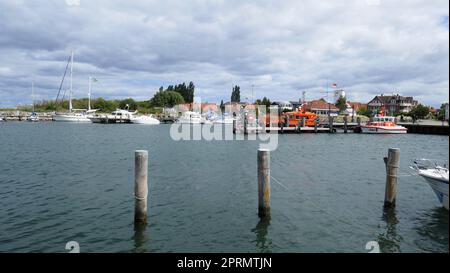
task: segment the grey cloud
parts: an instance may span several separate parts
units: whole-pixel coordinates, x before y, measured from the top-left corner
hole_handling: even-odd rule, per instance
[[[192,1],[82,1],[79,7],[68,7],[64,0],[42,1],[6,1],[0,2],[0,107],[11,106],[5,104],[29,102],[29,87],[31,80],[35,80],[40,98],[54,98],[70,51],[75,50],[74,85],[80,97],[86,89],[88,75],[94,75],[104,79],[97,85],[96,96],[149,98],[159,86],[192,80],[196,83],[198,93],[210,101],[229,100],[231,84],[240,84],[247,94],[253,84],[258,97],[267,96],[273,99],[299,99],[302,90],[307,90],[310,97],[320,97],[328,82],[337,82],[348,90],[349,96],[365,101],[378,92],[393,92],[397,90],[406,95],[414,94],[422,98],[425,103],[437,105],[448,100],[448,72],[449,58],[448,1],[430,1],[412,0],[407,3],[381,0],[381,6],[368,6],[366,0],[356,0],[343,2],[331,1],[204,1],[200,0]],[[129,83],[138,80],[136,85]]]

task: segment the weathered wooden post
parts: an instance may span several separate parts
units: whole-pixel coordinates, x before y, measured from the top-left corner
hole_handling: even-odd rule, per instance
[[[320,120],[319,117],[317,117],[314,124],[314,133],[318,133],[318,124]]]
[[[148,185],[148,151],[144,150],[135,150],[135,185],[134,189],[135,197],[135,215],[134,219],[135,223],[141,224],[145,224],[147,221],[147,207]]]
[[[237,113],[233,112],[233,134],[236,134],[236,114]]]
[[[257,158],[258,183],[258,214],[261,218],[270,216],[270,151],[267,149],[258,149]]]
[[[384,208],[390,208],[395,207],[396,203],[397,187],[397,175],[399,166],[400,158],[400,150],[397,148],[389,148],[388,153],[388,157],[384,157],[384,160],[386,168],[386,182],[385,195]]]
[[[329,116],[329,129],[330,131],[328,132],[333,133],[333,128],[334,130],[333,125],[333,116]]]
[[[347,133],[348,119],[348,117],[346,116],[344,116],[344,133]]]
[[[248,118],[247,114],[249,113],[244,113],[244,135],[247,135],[248,133],[248,127],[247,129],[248,125]]]

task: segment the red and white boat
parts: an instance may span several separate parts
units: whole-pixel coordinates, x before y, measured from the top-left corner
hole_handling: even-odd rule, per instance
[[[384,115],[384,107],[381,107],[380,114],[375,116],[372,121],[369,122],[365,125],[361,125],[361,132],[371,134],[407,134],[407,128],[396,124],[395,121],[395,117],[387,116]]]

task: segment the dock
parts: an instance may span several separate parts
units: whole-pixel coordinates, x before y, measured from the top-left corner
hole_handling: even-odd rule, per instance
[[[0,117],[2,117],[7,121],[26,121],[28,116],[29,116],[33,113],[30,112],[20,111],[4,111],[0,112]],[[37,113],[39,117],[39,121],[51,121],[53,120],[52,116],[53,112],[37,112]]]
[[[276,132],[280,134],[309,133],[329,133],[331,128],[321,127],[316,128],[312,127],[264,127],[266,128],[258,127],[253,127],[249,126],[248,128],[247,126],[247,133],[264,133]],[[244,133],[244,132],[243,128],[238,128],[235,133]]]
[[[315,133],[317,130],[317,133],[328,133],[330,132],[330,128],[323,127],[319,127],[316,129],[313,127],[266,127],[266,132],[270,132],[275,131],[281,134],[288,133]]]
[[[415,134],[420,134],[439,135],[449,135],[449,126],[447,125],[442,125],[422,124],[414,124],[404,123],[400,123],[398,124],[405,127],[408,129],[408,133]]]

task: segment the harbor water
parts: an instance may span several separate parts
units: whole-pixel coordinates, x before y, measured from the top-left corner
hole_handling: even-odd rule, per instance
[[[169,135],[170,125],[147,126],[58,123],[31,123],[9,122],[0,125],[0,252],[68,252],[65,248],[67,241],[79,242],[81,252],[369,252],[365,245],[371,241],[377,242],[382,252],[449,252],[448,211],[441,207],[431,189],[421,177],[410,175],[409,163],[416,158],[428,158],[449,161],[449,136],[418,135],[300,134],[279,135],[278,148],[271,153],[271,220],[260,221],[257,214],[257,184],[256,161],[258,141],[173,141]],[[134,152],[138,149],[149,150],[149,179],[148,226],[142,230],[135,230],[133,222],[134,212]],[[392,211],[384,211],[385,168],[383,159],[390,147],[400,148],[401,154],[398,186],[397,207]]]

